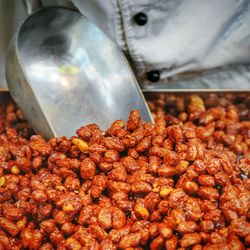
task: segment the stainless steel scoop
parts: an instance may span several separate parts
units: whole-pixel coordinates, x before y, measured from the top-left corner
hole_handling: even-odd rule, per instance
[[[128,62],[120,50],[101,30],[79,13],[69,9],[56,7],[42,8],[27,18],[21,26],[12,41],[8,52],[6,64],[6,76],[9,90],[13,98],[23,111],[26,117],[37,133],[41,134],[47,138],[64,135],[69,136],[73,135],[76,129],[84,124],[93,123],[99,124],[104,130],[116,119],[126,119],[132,109],[139,109],[144,120],[152,121],[149,110]]]

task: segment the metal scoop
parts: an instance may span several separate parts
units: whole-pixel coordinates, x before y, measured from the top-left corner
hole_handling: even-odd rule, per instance
[[[97,123],[104,130],[116,119],[126,119],[132,109],[139,109],[144,120],[152,122],[152,117],[133,73],[126,59],[120,50],[105,34],[86,18],[74,10],[56,7],[42,8],[27,18],[21,26],[13,39],[8,52],[6,66],[6,77],[10,93],[15,101],[23,111],[25,116],[37,133],[41,134],[47,138],[64,135],[69,136],[73,135],[76,129],[84,124]]]

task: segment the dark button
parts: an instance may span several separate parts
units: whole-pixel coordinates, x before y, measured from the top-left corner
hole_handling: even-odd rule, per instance
[[[147,77],[149,81],[154,82],[155,82],[159,81],[160,77],[160,72],[157,70],[153,70],[155,71],[151,71],[147,73]]]
[[[134,18],[135,22],[139,25],[142,26],[146,24],[148,20],[147,15],[141,12],[137,14],[134,16]]]

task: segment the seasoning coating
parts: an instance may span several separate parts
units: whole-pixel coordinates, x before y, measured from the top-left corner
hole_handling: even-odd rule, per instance
[[[57,249],[61,250],[74,249],[114,250],[119,249],[133,250],[150,249],[191,250],[210,249],[246,249],[250,247],[250,179],[250,154],[249,150],[250,140],[250,96],[232,95],[222,96],[211,94],[205,98],[195,95],[190,96],[166,95],[162,94],[149,102],[156,124],[149,124],[141,120],[139,110],[132,111],[127,122],[116,120],[107,131],[101,131],[97,125],[92,124],[79,128],[72,138],[53,138],[47,141],[40,136],[34,134],[21,113],[13,103],[0,107],[0,249]]]

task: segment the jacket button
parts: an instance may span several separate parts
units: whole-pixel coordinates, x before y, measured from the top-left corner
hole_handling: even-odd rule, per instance
[[[155,82],[159,81],[160,77],[160,72],[157,70],[153,70],[155,71],[151,71],[147,73],[147,77],[150,82]]]
[[[148,20],[147,15],[141,12],[139,13],[134,16],[134,20],[138,25],[142,26],[146,24]]]

